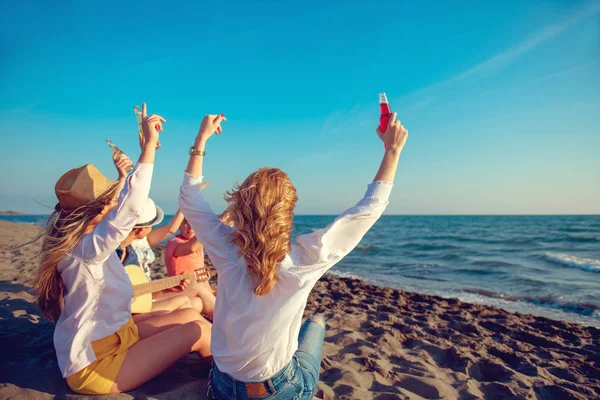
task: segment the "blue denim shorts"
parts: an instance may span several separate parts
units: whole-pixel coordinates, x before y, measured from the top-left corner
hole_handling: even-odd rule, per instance
[[[229,375],[220,371],[214,362],[209,378],[208,397],[212,399],[243,400],[253,399],[286,400],[296,399],[303,400],[311,400],[317,390],[325,329],[322,325],[313,320],[318,318],[325,323],[321,316],[314,316],[305,321],[300,329],[298,350],[294,354],[291,361],[281,370],[268,380],[256,383],[248,383],[237,380]]]

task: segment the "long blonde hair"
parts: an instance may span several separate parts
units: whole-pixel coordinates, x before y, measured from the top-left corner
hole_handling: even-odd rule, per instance
[[[105,206],[112,201],[119,186],[117,185],[108,190],[92,202],[71,211],[63,210],[58,203],[47,222],[40,254],[41,258],[40,265],[33,274],[33,287],[37,304],[45,318],[55,323],[60,316],[63,305],[63,294],[64,286],[57,268],[58,263],[78,242],[84,234],[90,222],[102,212]]]
[[[229,204],[226,214],[236,228],[233,237],[233,243],[239,247],[238,255],[244,258],[247,264],[248,272],[252,278],[254,293],[259,296],[268,294],[277,282],[276,269],[277,264],[282,261],[291,248],[291,235],[293,227],[293,211],[297,198],[296,191],[288,176],[281,169],[264,167],[253,173],[241,184],[236,185],[232,191],[227,192],[225,199]]]

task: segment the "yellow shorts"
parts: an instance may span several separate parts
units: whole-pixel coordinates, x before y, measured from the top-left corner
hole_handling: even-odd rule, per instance
[[[98,340],[92,342],[92,346],[96,360],[88,366],[67,378],[67,383],[74,392],[81,394],[108,394],[113,385],[127,353],[128,349],[134,344],[140,340],[137,327],[131,317],[128,322],[121,327],[113,334]]]

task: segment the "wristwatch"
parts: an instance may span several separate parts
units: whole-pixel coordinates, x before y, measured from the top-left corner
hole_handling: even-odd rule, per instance
[[[193,146],[191,146],[189,150],[189,155],[192,156],[205,156],[206,152],[204,150],[200,150]]]

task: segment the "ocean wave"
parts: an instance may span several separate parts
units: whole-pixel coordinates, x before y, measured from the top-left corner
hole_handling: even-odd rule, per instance
[[[480,240],[479,238],[475,238],[466,236],[456,235],[434,235],[432,236],[424,236],[423,238],[424,240],[437,241],[445,241],[466,242],[464,243],[473,242],[479,242]]]
[[[349,278],[368,281],[363,277],[359,276],[352,273],[333,269],[327,271],[328,274],[343,278]]]
[[[463,268],[459,268],[461,269],[456,269],[452,272],[457,273],[468,275],[480,276],[487,275],[493,275],[498,273],[498,272],[491,269],[479,269]]]
[[[577,233],[585,233],[589,231],[589,228],[587,227],[562,227],[557,229],[558,232]]]
[[[542,242],[547,243],[585,243],[596,242],[600,241],[599,237],[587,235],[579,235],[568,234],[564,235],[560,235],[539,240]]]
[[[448,280],[443,278],[437,278],[429,276],[425,276],[413,274],[403,274],[402,276],[406,278],[420,280],[427,281],[444,282],[448,282]]]
[[[519,265],[517,264],[505,261],[497,260],[475,260],[471,262],[471,264],[479,266],[496,267],[518,267]]]
[[[419,251],[427,251],[450,250],[454,250],[463,249],[459,246],[448,244],[437,244],[433,243],[413,242],[409,242],[397,246],[403,249],[407,249]]]
[[[360,252],[371,252],[377,250],[377,247],[372,245],[359,245],[354,249]]]
[[[585,236],[568,234],[567,236],[567,240],[569,241],[576,242],[594,242],[599,241],[599,238],[595,236]]]
[[[578,268],[586,271],[593,272],[600,272],[600,260],[590,258],[586,258],[578,257],[563,253],[545,253],[544,258],[549,261],[564,266],[572,268]]]
[[[415,264],[410,264],[414,267],[423,269],[438,268],[442,266],[439,264],[433,263],[429,263],[421,264],[417,263]]]
[[[440,259],[445,260],[455,260],[462,259],[463,257],[462,255],[455,253],[446,253],[439,257]]]
[[[541,297],[519,296],[505,294],[483,289],[468,289],[462,289],[462,292],[489,298],[498,299],[511,302],[515,302],[528,303],[540,306],[557,309],[567,312],[587,316],[591,316],[598,315],[598,306],[593,304],[579,301],[566,299],[564,296],[547,296]]]
[[[545,236],[516,236],[507,238],[505,237],[489,237],[484,238],[480,236],[450,235],[446,235],[444,236],[426,236],[422,239],[433,241],[435,242],[444,241],[459,243],[474,244],[486,244],[515,245],[524,245],[533,244],[541,241],[545,242],[552,241],[563,241],[569,239],[561,238],[552,238]],[[574,240],[578,239],[576,236]]]

